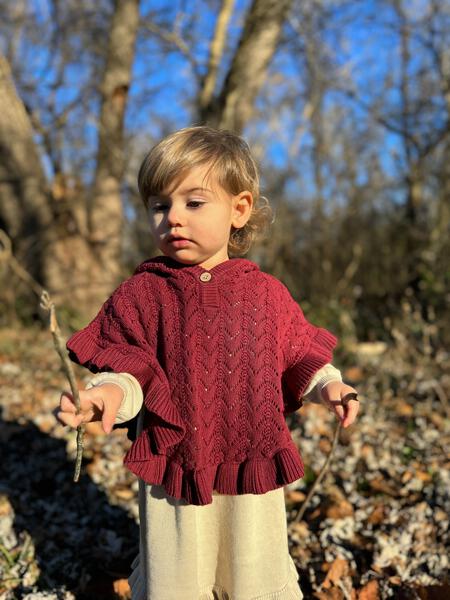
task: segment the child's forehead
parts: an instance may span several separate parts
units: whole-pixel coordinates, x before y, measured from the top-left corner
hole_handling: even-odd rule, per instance
[[[162,191],[163,194],[178,192],[201,191],[213,192],[222,189],[222,187],[214,170],[210,164],[194,166],[184,171],[167,184]]]

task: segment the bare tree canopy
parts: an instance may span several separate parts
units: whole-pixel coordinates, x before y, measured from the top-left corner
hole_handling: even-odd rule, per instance
[[[155,7],[147,2],[106,0],[93,9],[91,3],[3,3],[2,109],[0,118],[2,143],[1,224],[12,238],[15,252],[37,279],[70,305],[95,307],[138,260],[157,250],[150,247],[145,215],[136,191],[136,171],[145,152],[161,135],[190,123],[206,122],[244,133],[261,165],[263,191],[277,210],[272,234],[249,254],[319,306],[333,289],[340,307],[348,306],[346,321],[363,336],[375,335],[367,319],[353,323],[362,307],[374,315],[373,327],[380,327],[384,316],[377,313],[380,297],[394,313],[408,288],[418,300],[425,315],[430,299],[435,310],[444,311],[448,274],[445,268],[449,225],[449,13],[445,1],[410,4],[396,0],[354,5],[341,0],[323,2],[202,0],[195,6],[164,3]]]

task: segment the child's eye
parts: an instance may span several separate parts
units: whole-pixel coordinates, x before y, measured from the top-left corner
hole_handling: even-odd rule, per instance
[[[192,200],[188,202],[188,206],[195,208],[196,208],[205,203],[200,201],[194,200]]]
[[[164,210],[167,208],[167,205],[159,204],[155,204],[151,206],[151,208],[152,212],[156,212]]]

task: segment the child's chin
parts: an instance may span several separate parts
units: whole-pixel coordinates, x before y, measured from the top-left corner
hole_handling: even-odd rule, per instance
[[[180,249],[176,252],[167,253],[163,251],[164,255],[183,264],[192,265],[200,263],[202,259],[193,257],[186,256],[187,252],[183,252],[184,249]]]

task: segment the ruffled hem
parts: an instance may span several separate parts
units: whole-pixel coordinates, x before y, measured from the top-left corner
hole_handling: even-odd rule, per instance
[[[178,463],[168,460],[166,455],[154,455],[149,459],[151,453],[148,430],[144,430],[125,455],[123,464],[138,477],[148,484],[163,485],[168,495],[178,499],[184,499],[188,504],[203,505],[212,503],[212,490],[225,495],[260,494],[282,487],[299,479],[304,476],[304,466],[299,452],[295,446],[281,449],[271,458],[252,458],[240,463],[223,463],[196,470],[185,471]]]
[[[146,409],[157,418],[152,425],[152,436],[157,452],[162,452],[167,448],[180,442],[185,437],[186,428],[180,417],[177,409],[171,400],[169,390],[162,386],[157,388],[153,388],[145,395],[144,402]]]
[[[144,391],[144,403],[154,422],[152,426],[152,433],[157,451],[162,452],[167,448],[180,442],[184,437],[186,428],[179,414],[178,410],[171,400],[168,384],[149,362],[144,361],[138,350],[125,345],[110,345],[103,349],[89,333],[83,330],[74,334],[66,344],[70,359],[94,372],[111,370],[116,373],[127,372],[134,376]],[[149,388],[148,381],[152,382]]]
[[[276,592],[273,592],[255,597],[251,600],[302,600],[303,596],[298,581],[298,573],[293,571],[291,578],[284,588]],[[131,600],[147,600],[146,587],[140,568],[140,555],[138,554],[133,561],[131,565],[132,572],[128,580],[131,592]],[[231,600],[231,597],[221,586],[213,585],[201,591],[199,595],[199,600]]]

